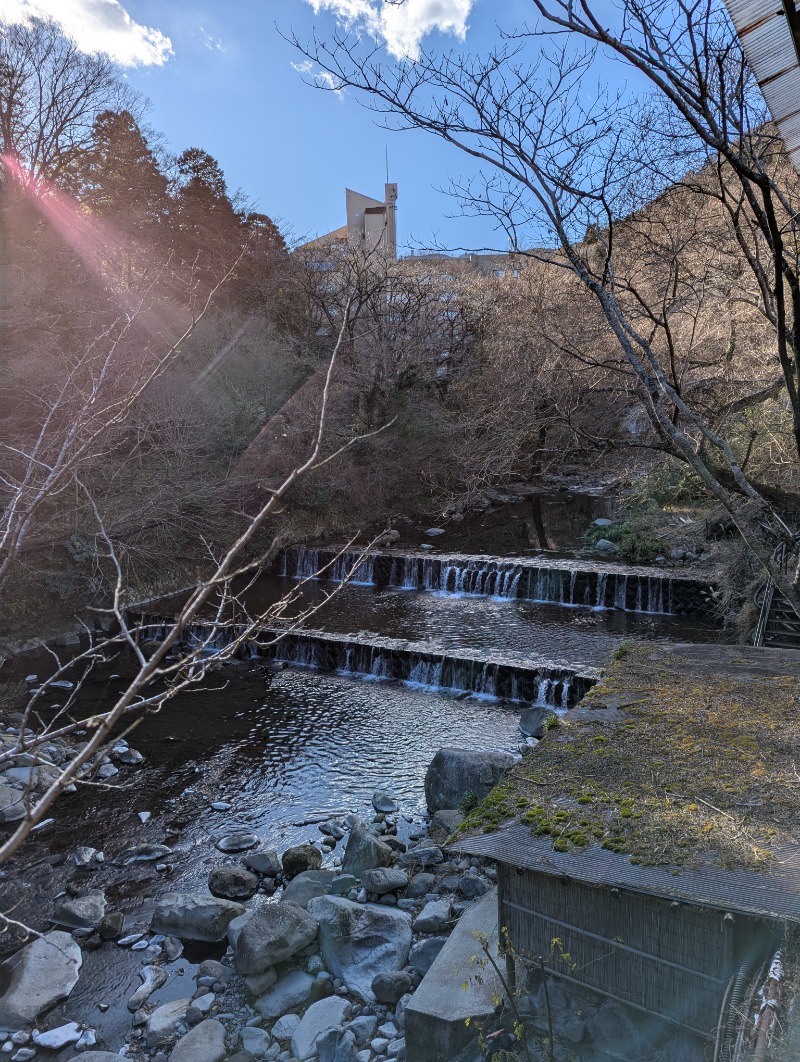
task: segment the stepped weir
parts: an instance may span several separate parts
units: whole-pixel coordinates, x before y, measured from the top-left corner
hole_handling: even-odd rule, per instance
[[[594,668],[571,668],[552,661],[538,661],[494,654],[450,654],[431,651],[424,645],[386,638],[377,640],[306,630],[283,633],[278,627],[265,627],[254,633],[239,649],[239,655],[329,671],[374,680],[394,680],[430,689],[484,696],[521,703],[546,705],[558,709],[571,708],[596,683],[598,675]],[[211,653],[223,650],[241,635],[242,629],[233,624],[220,625],[199,622],[191,625],[182,634],[182,645]],[[129,621],[137,627],[140,642],[163,640],[171,626],[166,616],[129,613]]]
[[[365,554],[332,550],[298,548],[284,551],[276,565],[275,574],[297,579],[312,579],[340,583],[346,580],[353,584],[463,595],[474,595],[650,614],[675,615],[707,615],[713,604],[713,590],[710,577],[680,574],[643,567],[596,563],[592,561],[548,558],[501,558],[474,555],[373,552]]]

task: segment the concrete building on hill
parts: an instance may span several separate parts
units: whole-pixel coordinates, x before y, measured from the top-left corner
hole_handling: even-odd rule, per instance
[[[386,258],[393,259],[397,258],[396,206],[398,195],[397,183],[386,183],[384,201],[380,201],[349,189],[345,189],[346,203],[346,225],[304,244],[305,248],[323,247],[338,243],[360,248],[366,254],[377,252]]]

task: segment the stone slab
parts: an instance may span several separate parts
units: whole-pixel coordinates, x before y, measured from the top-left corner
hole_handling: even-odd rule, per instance
[[[495,1011],[495,997],[504,995],[500,979],[490,965],[480,968],[469,960],[482,953],[475,933],[489,937],[491,953],[496,959],[498,937],[497,890],[494,888],[465,912],[405,1008],[406,1062],[436,1062],[456,1056],[468,1043],[477,1038],[479,1030],[473,1022],[484,1020]]]

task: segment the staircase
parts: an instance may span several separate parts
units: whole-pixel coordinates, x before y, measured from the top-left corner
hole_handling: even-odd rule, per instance
[[[764,647],[785,648],[800,650],[800,620],[784,596],[773,587],[770,604],[766,616],[763,634],[763,639],[761,643]]]
[[[775,586],[774,582],[770,578],[757,592],[754,599],[760,611],[759,618],[753,637],[753,645],[765,647],[800,650],[800,619],[785,597]],[[789,550],[786,544],[782,544],[775,552],[774,557],[786,570],[789,560]]]

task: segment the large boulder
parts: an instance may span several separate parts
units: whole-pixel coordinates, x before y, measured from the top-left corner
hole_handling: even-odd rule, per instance
[[[221,866],[213,869],[209,874],[208,883],[209,890],[215,897],[236,900],[245,900],[250,898],[257,892],[259,883],[256,875],[243,867],[229,866]]]
[[[64,898],[56,903],[51,920],[56,924],[72,929],[85,930],[96,929],[105,916],[107,903],[104,893],[99,890],[91,890],[81,897],[74,898],[70,897]]]
[[[0,1001],[0,1027],[19,1029],[29,1024],[58,1001],[68,997],[78,980],[82,962],[81,948],[70,935],[60,931],[52,931],[34,940],[12,956],[0,968],[0,982],[7,985]]]
[[[281,870],[281,862],[277,852],[273,849],[266,849],[250,853],[242,858],[242,862],[252,871],[263,876],[273,878],[277,877]]]
[[[306,908],[309,901],[316,896],[326,895],[331,892],[331,884],[337,876],[336,871],[320,870],[311,870],[302,872],[288,882],[283,891],[283,902],[288,901],[296,904],[301,907]]]
[[[365,823],[359,820],[352,827],[344,853],[341,870],[345,874],[352,874],[359,879],[366,870],[391,866],[393,859],[393,850],[381,841],[371,833]]]
[[[173,1049],[169,1057],[169,1062],[222,1062],[227,1053],[225,1042],[225,1026],[220,1022],[213,1019],[206,1019],[193,1028],[190,1032],[180,1039]]]
[[[340,897],[326,896],[310,901],[308,910],[318,922],[321,954],[327,970],[344,981],[349,991],[365,1001],[374,1002],[372,982],[377,974],[396,971],[406,964],[412,939],[411,920],[408,914],[383,905],[355,903]]]
[[[469,794],[480,800],[499,782],[518,759],[510,753],[444,748],[437,752],[426,773],[425,780],[425,793],[427,806],[431,813],[445,809],[459,808],[463,798]]]
[[[368,892],[377,895],[383,895],[389,892],[393,892],[406,887],[409,882],[408,874],[400,868],[391,868],[381,867],[364,871],[362,875],[362,884]]]
[[[235,961],[238,972],[245,976],[255,975],[288,959],[311,943],[317,935],[317,920],[296,904],[284,901],[266,905],[256,912],[244,925],[239,933],[235,947]]]
[[[322,852],[309,842],[286,849],[282,857],[282,865],[285,876],[290,879],[305,871],[320,869],[322,864]]]
[[[229,923],[235,918],[244,914],[245,908],[239,903],[200,893],[169,893],[159,901],[153,914],[151,924],[154,932],[191,940],[214,942],[224,939]]]

